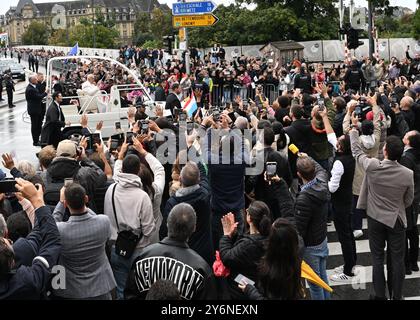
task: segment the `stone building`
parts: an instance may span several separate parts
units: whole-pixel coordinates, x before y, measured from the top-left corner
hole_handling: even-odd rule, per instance
[[[22,44],[22,36],[32,21],[43,22],[49,29],[60,28],[69,28],[78,24],[82,18],[93,19],[95,13],[99,10],[106,19],[114,19],[116,23],[116,27],[120,34],[119,42],[122,44],[131,44],[134,33],[134,24],[136,20],[136,14],[142,12],[151,13],[156,7],[165,10],[169,10],[169,6],[160,4],[157,0],[87,0],[71,1],[51,3],[35,3],[31,0],[20,0],[16,7],[10,7],[5,16],[5,24],[4,28],[9,36],[9,41],[11,46]]]

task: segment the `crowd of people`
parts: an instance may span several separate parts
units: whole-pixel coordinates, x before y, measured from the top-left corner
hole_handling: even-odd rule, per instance
[[[86,90],[110,83],[133,83],[121,68],[107,63],[69,63],[69,71],[54,79],[52,104],[44,111],[41,100],[50,92],[37,86],[45,79],[32,76],[27,91],[28,105],[33,122],[33,144],[39,145],[40,125],[46,112],[46,121],[55,128],[53,142],[36,153],[40,163],[16,162],[11,154],[2,154],[4,166],[16,181],[15,188],[0,195],[0,299],[176,299],[327,300],[332,294],[319,283],[352,283],[357,275],[356,239],[363,235],[362,220],[367,217],[373,279],[372,299],[403,299],[404,276],[418,271],[419,234],[417,224],[420,199],[420,57],[411,58],[407,49],[407,59],[402,63],[394,59],[388,67],[383,61],[353,59],[347,66],[326,71],[320,63],[314,69],[305,62],[296,60],[284,66],[261,58],[239,57],[231,62],[223,61],[220,48],[212,50],[206,59],[192,58],[191,75],[187,75],[183,59],[163,62],[158,50],[148,51],[127,47],[120,50],[120,61],[137,71],[149,90],[155,85],[154,99],[165,102],[171,117],[163,117],[163,110],[157,109],[154,119],[147,116],[141,103],[126,103],[129,132],[118,131],[108,140],[101,136],[102,122],[89,129],[86,115],[81,117],[82,133],[65,136],[60,132],[66,123],[60,106],[69,81]],[[328,250],[327,225],[334,222],[345,264],[338,266],[329,278],[326,272]],[[222,106],[213,104],[212,85],[238,82],[251,88],[244,93],[232,91]],[[185,93],[194,95],[198,108],[191,114],[181,111],[181,100]],[[308,290],[302,277],[303,261],[321,278],[318,283],[308,282]],[[62,266],[66,271],[65,288],[53,280],[53,266]],[[264,85],[269,83],[278,87],[278,97],[271,101],[264,94]],[[388,274],[385,281],[384,266],[385,251]],[[0,178],[7,184],[6,175],[0,170]]]

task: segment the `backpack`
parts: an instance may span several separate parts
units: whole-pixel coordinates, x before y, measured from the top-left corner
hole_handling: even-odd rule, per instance
[[[60,192],[62,188],[64,185],[64,179],[56,180],[51,178],[47,170],[46,175],[46,179],[44,195],[44,200],[45,204],[53,208],[51,209],[54,209],[57,204],[60,200]],[[77,175],[78,170],[74,173],[73,178]]]

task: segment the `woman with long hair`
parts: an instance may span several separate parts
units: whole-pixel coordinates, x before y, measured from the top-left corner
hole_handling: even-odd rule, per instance
[[[264,202],[260,201],[253,201],[246,211],[246,221],[250,231],[243,235],[237,235],[237,224],[232,213],[227,214],[222,218],[223,232],[224,234],[220,241],[219,247],[220,249],[220,257],[224,265],[230,269],[231,273],[227,280],[229,287],[229,291],[231,299],[245,299],[246,297],[238,288],[234,279],[240,274],[255,281],[257,278],[258,271],[257,270],[259,262],[264,253],[264,244],[269,234],[271,226],[271,215],[270,210]]]
[[[264,299],[277,300],[296,300],[304,298],[304,294],[301,277],[301,260],[298,253],[298,234],[296,229],[287,219],[279,218],[273,223],[269,237],[265,253],[258,268],[258,274],[257,287],[243,283],[238,285],[251,300],[260,300]]]

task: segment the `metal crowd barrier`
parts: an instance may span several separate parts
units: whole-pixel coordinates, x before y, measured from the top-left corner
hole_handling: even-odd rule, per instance
[[[240,96],[243,101],[251,99],[255,102],[256,89],[251,86],[229,85],[220,86],[216,84],[212,88],[210,94],[209,101],[211,105],[219,107],[224,106],[227,104],[233,103],[236,97]],[[279,87],[272,84],[263,84],[263,92],[264,96],[268,98],[270,105],[279,97]]]

